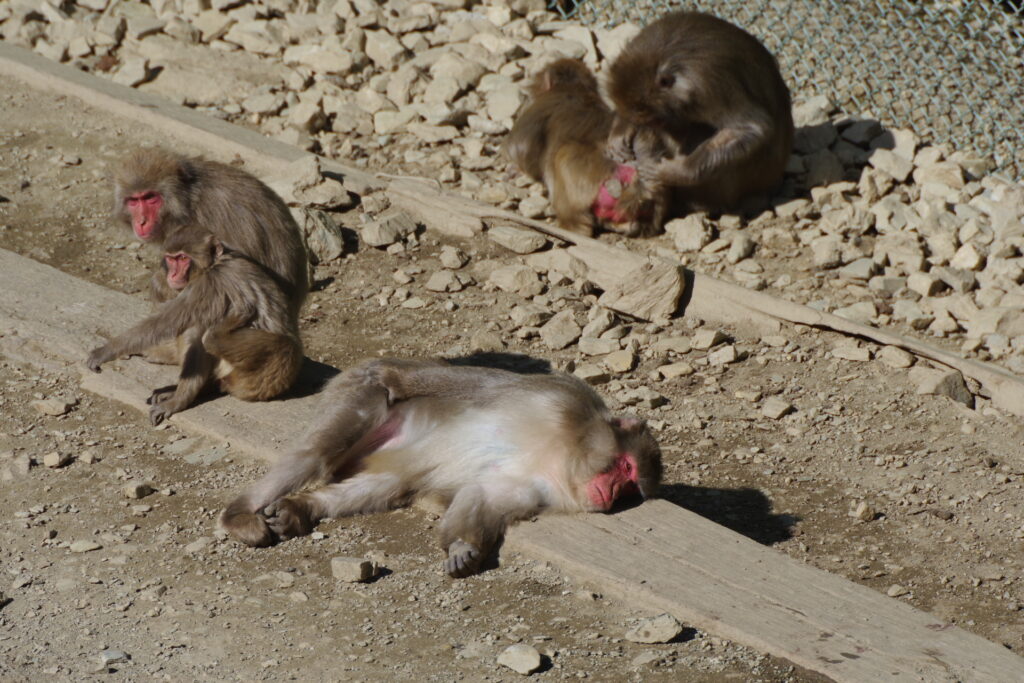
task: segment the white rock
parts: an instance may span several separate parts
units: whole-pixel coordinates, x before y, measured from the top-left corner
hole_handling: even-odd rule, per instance
[[[676,249],[683,252],[697,252],[711,242],[714,237],[714,226],[704,213],[695,213],[682,218],[677,218],[670,221],[665,225],[665,232],[673,238]]]
[[[127,57],[113,78],[114,82],[130,87],[135,87],[147,81],[150,75],[149,64],[147,59],[135,57]]]
[[[777,420],[794,410],[793,405],[789,402],[782,398],[777,396],[772,396],[765,400],[761,407],[762,415],[770,419]]]
[[[869,158],[869,162],[873,167],[886,173],[892,177],[898,182],[904,182],[910,175],[914,167],[912,162],[890,150],[886,149],[876,149],[871,154]]]
[[[581,353],[592,356],[609,354],[620,349],[621,345],[620,341],[615,339],[602,339],[589,336],[581,336],[578,342],[578,347]]]
[[[710,365],[722,365],[734,363],[740,360],[740,354],[734,345],[728,345],[711,352],[706,356]]]
[[[349,557],[335,557],[330,560],[331,571],[334,578],[346,582],[365,582],[370,580],[379,572],[374,562],[363,558]]]
[[[518,254],[528,254],[538,251],[547,245],[548,241],[544,236],[536,232],[507,226],[496,226],[487,231],[487,236],[493,241]]]
[[[490,282],[504,291],[517,293],[525,297],[535,296],[543,291],[544,286],[537,274],[532,268],[522,265],[511,265],[494,269],[489,278]]]
[[[49,468],[54,469],[64,467],[72,461],[72,456],[68,453],[63,453],[54,451],[46,454],[43,456],[42,461],[43,465]]]
[[[633,351],[626,349],[613,351],[602,358],[602,363],[611,371],[617,373],[623,373],[631,371],[635,367],[636,361],[636,357]]]
[[[914,356],[900,348],[893,346],[884,346],[878,353],[876,357],[890,367],[899,368],[907,368],[912,366],[914,362]]]
[[[933,369],[918,366],[910,369],[909,373],[910,379],[916,386],[916,393],[946,396],[969,407],[974,407],[974,397],[968,389],[960,372],[952,369],[945,370]]]
[[[445,245],[441,247],[440,260],[443,267],[450,269],[459,269],[465,266],[469,262],[469,257],[459,248],[449,245]]]
[[[86,540],[80,540],[70,543],[69,550],[73,553],[82,553],[94,551],[102,548],[103,546],[97,542]]]
[[[742,260],[751,256],[754,252],[756,244],[750,236],[744,233],[741,233],[734,236],[732,240],[726,256],[727,263],[735,264]]]
[[[552,317],[540,330],[540,336],[543,343],[550,349],[555,350],[565,348],[580,338],[582,330],[575,320],[572,310],[563,310]]]
[[[511,645],[500,653],[497,659],[497,663],[507,667],[523,675],[527,675],[540,668],[542,662],[539,652],[534,648],[528,645],[522,643]]]
[[[933,296],[941,291],[944,285],[940,279],[931,273],[917,272],[909,275],[906,280],[906,286],[911,290],[925,297]]]
[[[150,484],[139,482],[129,482],[122,487],[122,492],[125,497],[131,499],[141,499],[153,493],[154,489]]]
[[[715,329],[700,329],[694,333],[689,344],[693,349],[702,350],[707,350],[729,339],[722,331]]]
[[[871,359],[871,353],[869,349],[865,347],[846,344],[842,344],[832,349],[831,353],[834,358],[857,362],[865,362]]]
[[[395,67],[406,50],[399,40],[387,32],[380,29],[380,31],[365,31],[365,53],[382,71],[390,71]]]
[[[863,301],[844,307],[838,308],[833,312],[837,316],[860,323],[868,323],[877,316],[877,311],[872,301]]]
[[[693,374],[696,370],[689,363],[683,362],[678,362],[661,366],[657,368],[658,373],[665,379],[673,379]]]
[[[631,642],[649,644],[670,642],[681,634],[683,630],[682,624],[674,617],[668,614],[663,614],[656,617],[644,620],[624,635],[625,639]]]

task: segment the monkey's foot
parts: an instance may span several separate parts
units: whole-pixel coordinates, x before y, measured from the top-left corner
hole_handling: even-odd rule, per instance
[[[464,578],[479,572],[483,559],[483,555],[476,546],[457,539],[447,547],[448,556],[444,563],[445,573],[454,578]]]
[[[101,365],[113,359],[113,355],[107,346],[102,346],[91,351],[86,361],[87,368],[98,374],[101,370]]]
[[[305,504],[294,498],[281,498],[266,506],[261,512],[267,526],[281,540],[309,534],[316,524]]]
[[[179,411],[173,402],[167,401],[151,405],[149,412],[150,423],[154,426],[158,426],[166,419]]]
[[[152,391],[146,402],[149,405],[158,405],[166,401],[173,395],[176,390],[176,385],[171,385],[159,388]]]
[[[251,547],[266,547],[277,543],[277,537],[268,526],[264,517],[260,514],[248,513],[239,513],[230,515],[225,510],[219,518],[219,526],[237,540]]]

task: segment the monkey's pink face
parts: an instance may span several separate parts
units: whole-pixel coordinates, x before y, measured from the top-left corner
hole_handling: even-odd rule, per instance
[[[148,241],[154,239],[158,233],[160,213],[163,203],[163,197],[159,192],[151,191],[143,191],[128,196],[124,201],[125,208],[131,216],[132,227],[135,233],[141,240]]]
[[[606,511],[610,510],[618,498],[639,493],[639,473],[635,457],[630,453],[621,453],[609,469],[596,475],[587,485],[586,489],[588,498],[594,506],[595,510]]]
[[[188,283],[191,264],[191,257],[187,254],[182,252],[164,254],[164,259],[167,272],[167,283],[170,288],[176,290],[184,289]]]

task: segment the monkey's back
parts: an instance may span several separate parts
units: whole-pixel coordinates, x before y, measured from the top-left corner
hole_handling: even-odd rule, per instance
[[[691,150],[724,123],[761,126],[766,132],[766,142],[753,152],[742,166],[728,168],[700,186],[674,188],[677,199],[712,209],[734,205],[742,196],[774,188],[779,183],[791,152],[794,129],[789,92],[773,55],[753,36],[733,24],[704,13],[681,11],[668,14],[644,28],[623,50],[610,67],[609,91],[619,113],[641,125],[658,127],[680,145],[684,153]],[[688,102],[680,102],[658,85],[666,67],[686,80],[691,92]]]
[[[246,171],[224,164],[199,158],[183,159],[186,172],[194,174],[189,183],[190,201],[196,216],[195,222],[207,228],[226,245],[266,267],[285,290],[296,314],[309,290],[307,257],[300,230],[283,200],[263,182]],[[248,229],[240,230],[235,227],[243,223]]]

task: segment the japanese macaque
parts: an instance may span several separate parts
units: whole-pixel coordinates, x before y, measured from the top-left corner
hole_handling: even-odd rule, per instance
[[[730,209],[779,185],[791,150],[794,130],[789,92],[774,58],[757,39],[736,26],[707,14],[679,11],[665,15],[639,32],[612,63],[609,75],[609,93],[615,107],[616,119],[609,143],[610,155],[621,163],[636,165],[640,180],[653,192],[670,189],[676,208]],[[651,134],[661,139],[660,146],[650,146]]]
[[[150,148],[137,150],[128,157],[115,176],[115,215],[133,230],[136,236],[143,241],[162,244],[179,229],[193,225],[203,225],[230,251],[244,256],[265,268],[285,293],[289,305],[297,314],[309,290],[308,259],[300,231],[285,203],[269,187],[247,172],[224,164]]]
[[[564,374],[523,375],[499,369],[451,365],[443,361],[408,361],[388,359],[367,362],[345,371],[325,388],[319,417],[299,446],[285,455],[249,491],[232,502],[220,517],[220,523],[233,537],[250,546],[265,546],[310,532],[320,519],[387,510],[405,503],[416,494],[438,495],[449,503],[441,523],[441,544],[447,553],[444,570],[455,578],[476,573],[510,522],[544,511],[608,511],[618,499],[629,494],[654,495],[662,475],[660,450],[645,424],[636,418],[614,418],[594,391],[577,379]],[[304,492],[295,492],[316,479],[327,485]]]
[[[636,177],[636,170],[632,166],[617,164],[606,155],[606,144],[614,116],[599,94],[597,79],[581,60],[561,59],[547,66],[536,75],[531,86],[531,101],[516,121],[505,142],[505,153],[523,172],[545,184],[554,213],[561,227],[590,236],[598,225],[627,234],[651,233],[660,227],[664,202],[658,200]]]
[[[86,365],[98,373],[102,364],[117,357],[137,353],[171,340],[177,340],[175,357],[181,368],[178,385],[155,390],[149,398],[151,422],[155,425],[193,404],[202,391],[215,383],[221,391],[247,401],[269,400],[289,389],[298,374],[304,358],[295,314],[291,311],[286,295],[266,270],[257,263],[225,247],[214,235],[194,226],[180,228],[166,239],[163,261],[167,299],[154,314],[135,327],[91,352]]]

